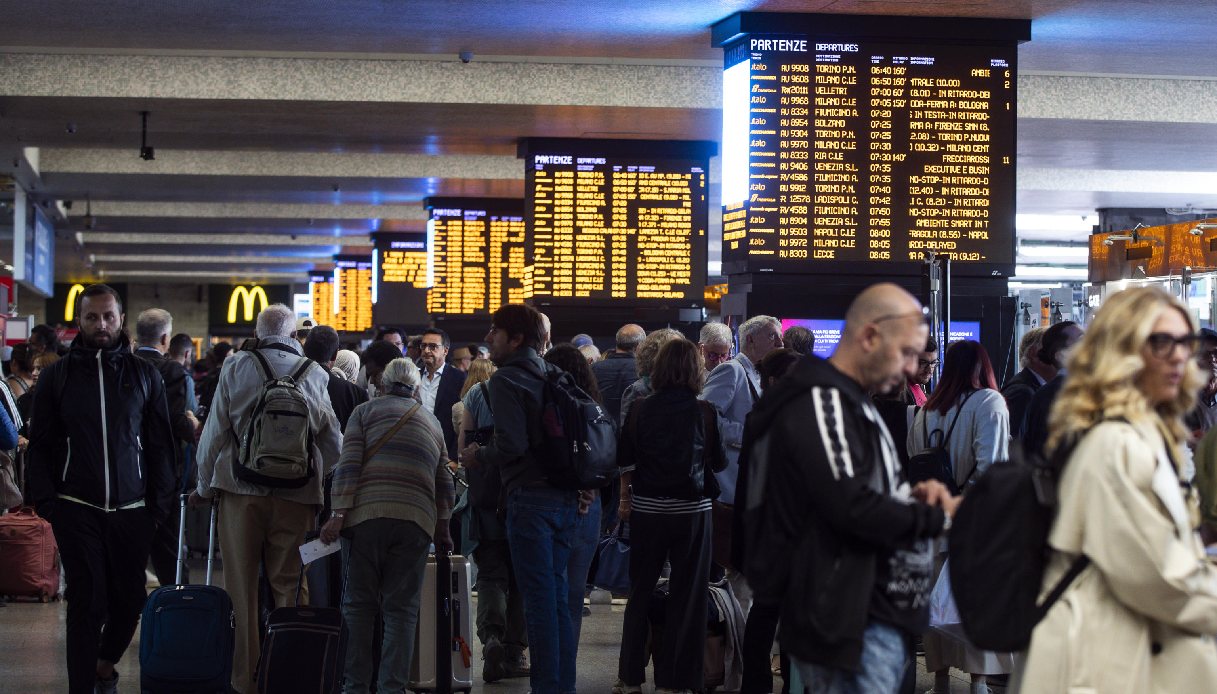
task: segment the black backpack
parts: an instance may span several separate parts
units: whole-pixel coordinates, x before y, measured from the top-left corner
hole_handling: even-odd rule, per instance
[[[541,441],[532,450],[544,472],[548,483],[561,489],[578,490],[602,488],[617,477],[616,448],[616,426],[607,411],[576,384],[572,375],[549,364],[543,373],[530,360],[513,363],[543,381],[541,409]]]
[[[955,495],[960,494],[960,485],[956,484],[953,466],[947,446],[956,423],[967,401],[976,391],[970,391],[961,401],[945,434],[939,428],[929,433],[928,428],[929,412],[923,410],[925,415],[922,421],[927,448],[911,456],[908,463],[907,474],[911,484],[933,479],[942,482]],[[933,433],[942,436],[935,445],[933,441]],[[975,467],[965,481],[965,486],[975,472]]]
[[[1049,460],[1023,452],[1017,442],[1012,446],[1010,460],[992,464],[969,489],[955,515],[949,535],[950,583],[964,632],[977,648],[1002,652],[1022,651],[1028,646],[1033,629],[1090,561],[1085,555],[1078,557],[1042,603],[1038,601],[1046,565],[1051,553],[1047,540],[1057,509],[1056,485],[1061,472],[1079,437],[1058,447]]]

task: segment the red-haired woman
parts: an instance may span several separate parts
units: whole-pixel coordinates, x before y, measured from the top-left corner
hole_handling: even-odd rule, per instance
[[[966,487],[990,465],[1008,457],[1009,417],[1005,401],[998,390],[991,362],[985,348],[976,341],[965,340],[951,344],[944,355],[942,376],[939,383],[915,418],[908,435],[908,451],[911,456],[944,443],[950,458],[955,485],[966,493]],[[927,633],[924,639],[927,670],[935,673],[935,693],[949,693],[949,667],[955,667],[972,674],[972,694],[989,692],[985,676],[1007,674],[1013,670],[1012,654],[987,652],[972,647],[960,633],[935,629]]]

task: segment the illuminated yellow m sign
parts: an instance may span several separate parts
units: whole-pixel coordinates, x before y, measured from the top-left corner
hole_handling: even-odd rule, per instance
[[[64,317],[65,323],[70,324],[74,321],[74,311],[77,298],[84,290],[84,285],[77,283],[71,287],[67,296],[64,312]]]
[[[228,302],[227,321],[231,325],[237,322],[237,309],[238,301],[243,302],[243,322],[252,322],[256,314],[267,307],[269,302],[263,288],[255,285],[251,288],[240,286],[234,288]],[[259,301],[261,306],[255,306]]]

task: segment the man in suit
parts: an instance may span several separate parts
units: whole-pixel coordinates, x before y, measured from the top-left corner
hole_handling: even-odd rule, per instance
[[[1003,385],[1001,392],[1006,401],[1010,419],[1010,433],[1012,438],[1018,439],[1022,437],[1024,417],[1033,395],[1045,384],[1056,376],[1056,368],[1039,360],[1038,355],[1045,328],[1035,328],[1028,331],[1021,339],[1019,345],[1019,362],[1021,370]]]
[[[442,427],[450,460],[457,460],[456,444],[457,438],[452,419],[452,407],[459,399],[467,374],[459,369],[445,365],[450,345],[449,335],[441,329],[429,328],[421,336],[420,348],[423,367],[420,386],[420,398],[424,407],[435,415]]]

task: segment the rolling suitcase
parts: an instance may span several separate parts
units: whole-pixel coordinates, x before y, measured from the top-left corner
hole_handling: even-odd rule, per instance
[[[413,691],[446,694],[459,691],[470,692],[473,687],[470,644],[473,632],[473,611],[471,603],[471,585],[468,562],[463,556],[438,553],[428,558],[425,570],[420,605],[414,661],[412,665],[409,687]]]
[[[302,566],[296,596],[297,607],[282,607],[273,610],[268,617],[257,672],[257,686],[260,694],[301,694],[311,692],[318,694],[334,694],[341,690],[345,664],[348,635],[340,609],[336,607],[299,607],[306,566]]]
[[[36,514],[32,508],[24,507],[18,511],[0,516],[0,595],[37,598],[43,602],[47,602],[58,597],[60,584],[60,565],[56,542],[50,523]]]
[[[177,585],[158,588],[148,597],[141,620],[140,647],[141,689],[145,694],[170,693],[226,693],[230,691],[234,648],[235,628],[233,606],[228,594],[222,589],[211,585],[216,531],[217,506],[214,499],[211,505],[208,554],[205,585],[180,585],[185,559],[186,495],[182,495],[178,550]]]

